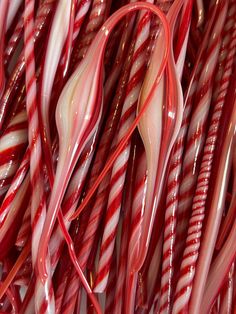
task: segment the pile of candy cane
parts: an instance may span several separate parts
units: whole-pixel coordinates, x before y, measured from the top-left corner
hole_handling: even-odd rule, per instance
[[[236,0],[147,0],[142,2],[133,0],[0,0],[0,313],[52,313],[126,313],[198,314],[217,313],[225,314],[236,313],[236,175]]]

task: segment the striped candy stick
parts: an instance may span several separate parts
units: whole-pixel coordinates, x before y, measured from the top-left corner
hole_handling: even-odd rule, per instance
[[[185,143],[193,105],[193,100],[196,94],[197,84],[202,67],[202,61],[206,47],[209,35],[214,19],[216,12],[215,8],[211,13],[209,22],[207,25],[207,30],[199,52],[196,64],[189,81],[188,82],[189,85],[185,97],[185,106],[183,119],[181,128],[172,153],[167,188],[166,212],[165,217],[164,238],[163,253],[160,300],[160,313],[170,312],[171,308],[171,302],[173,291],[173,282],[175,250],[176,232],[177,211],[179,200],[179,195],[180,181],[182,169],[182,161]]]
[[[17,238],[15,244],[16,246],[21,247],[23,248],[25,245],[27,241],[30,237],[31,229],[31,203],[30,201],[29,205],[26,210],[22,221],[22,224],[18,233]]]
[[[85,229],[84,234],[83,233],[74,241],[78,245],[79,243],[78,254],[78,260],[82,270],[85,271],[87,263],[89,259],[92,248],[96,239],[97,232],[101,221],[101,217],[106,205],[108,193],[108,188],[110,180],[110,175],[108,174],[99,187],[95,202],[92,209],[91,213],[85,211],[81,216],[80,222],[80,230]],[[72,270],[70,275],[69,284],[65,292],[63,303],[63,311],[72,311],[74,308],[80,286],[80,282],[77,275],[75,270]]]
[[[0,39],[1,37],[0,44],[0,98],[1,98],[4,91],[5,85],[5,78],[4,61],[3,56],[4,58],[4,46],[6,27],[7,17],[9,2],[8,0],[2,0],[0,3]]]
[[[111,270],[109,274],[108,282],[106,292],[105,309],[104,313],[107,314],[109,314],[113,312],[117,314],[119,313],[117,312],[115,312],[115,308],[114,306],[115,300],[116,284],[117,278],[118,280],[117,273],[117,255],[115,250],[112,258],[111,269]]]
[[[180,278],[177,287],[177,293],[181,290],[181,300],[187,304],[189,300],[195,273],[196,264],[199,252],[202,229],[205,213],[206,200],[208,193],[210,177],[216,142],[222,113],[229,84],[234,59],[236,50],[236,27],[234,23],[233,31],[229,33],[232,20],[235,22],[236,5],[232,3],[225,27],[225,35],[232,36],[228,44],[229,47],[223,45],[222,49],[227,51],[224,54],[226,60],[223,75],[220,84],[220,88],[218,92],[218,96],[213,104],[213,113],[211,119],[203,154],[200,170],[197,181],[197,186],[194,194],[191,217],[189,222],[188,233],[180,271]],[[188,293],[183,293],[188,290]]]
[[[137,133],[132,141],[127,175],[126,182],[124,189],[124,195],[122,208],[123,216],[120,222],[121,228],[121,236],[117,238],[117,244],[119,251],[119,259],[117,276],[115,288],[114,303],[114,310],[116,314],[121,313],[124,307],[125,287],[125,283],[127,272],[128,247],[129,243],[131,222],[133,201],[133,195],[135,180],[136,172],[138,168],[138,156],[140,149],[136,146],[141,145],[137,138]]]
[[[78,162],[75,170],[73,174],[64,199],[62,204],[62,208],[65,224],[69,230],[70,224],[68,219],[76,208],[77,204],[81,197],[81,194],[83,190],[94,153],[96,145],[96,138],[94,137],[86,146],[84,151],[81,157]],[[60,256],[62,246],[64,242],[63,236],[61,230],[58,225],[52,235],[49,246],[50,246],[51,259],[52,267],[55,267],[57,263]]]
[[[80,52],[79,55],[79,60],[83,59],[91,43],[97,32],[100,28],[102,25],[104,21],[106,11],[106,7],[109,1],[105,0],[94,0],[93,3],[91,11],[86,28],[81,37],[81,40],[78,47]]]
[[[10,186],[14,176],[19,166],[23,154],[27,144],[27,125],[27,117],[25,108],[23,102],[17,111],[15,117],[14,115],[7,127],[3,133],[0,138],[0,152],[1,156],[0,165],[0,200],[2,199]]]
[[[41,172],[42,164],[42,159],[41,142],[39,126],[38,113],[36,98],[37,91],[36,90],[35,62],[34,57],[34,0],[25,0],[24,25],[24,41],[25,45],[24,49],[26,78],[26,104],[29,127],[29,132],[28,136],[29,138],[30,160],[30,179],[33,190],[31,206],[32,232],[32,261],[35,268],[38,253],[38,247],[43,225],[46,215],[46,205],[44,192],[43,179]],[[39,279],[36,281],[35,294],[35,309],[36,313],[53,313],[55,308],[50,275],[50,262],[48,257],[47,262],[47,268],[49,275],[43,284]]]
[[[1,206],[0,213],[0,224],[4,223],[5,218],[11,210],[11,205],[14,200],[15,196],[26,176],[29,168],[29,150],[27,150],[23,159],[13,179],[10,187],[5,197]]]
[[[24,53],[22,52],[12,72],[8,81],[3,95],[0,101],[0,129],[1,131],[6,117],[7,111],[20,85],[18,84],[24,72],[25,64]],[[36,44],[38,44],[40,39],[41,39],[45,32],[47,24],[49,23],[54,6],[56,2],[55,0],[45,0],[42,4],[37,13],[34,32],[34,39]]]
[[[135,299],[136,295],[135,292],[137,287],[138,281],[138,274],[132,272],[132,268],[133,260],[135,260],[138,253],[139,248],[139,244],[138,240],[140,235],[142,222],[142,213],[144,209],[145,200],[147,183],[147,176],[146,171],[147,167],[146,162],[146,155],[144,151],[143,145],[139,145],[140,152],[138,157],[137,166],[137,174],[135,179],[133,197],[132,211],[130,233],[128,248],[127,265],[124,298],[124,308],[126,313],[133,313],[135,306]]]
[[[183,253],[183,242],[185,231],[186,230],[193,198],[193,192],[196,186],[197,174],[199,167],[199,160],[202,152],[205,139],[206,125],[212,94],[213,75],[216,67],[220,48],[222,31],[226,15],[228,5],[228,1],[223,3],[221,0],[220,4],[221,12],[218,11],[218,18],[214,26],[207,53],[204,65],[198,84],[196,99],[196,103],[189,127],[186,146],[185,156],[183,162],[183,176],[180,187],[178,210],[178,220],[177,239],[178,245],[177,249],[178,255]]]
[[[92,0],[82,0],[79,2],[78,11],[76,15],[74,23],[73,36],[73,41],[72,46],[74,47],[77,36],[78,36],[81,29],[82,24],[90,8]]]
[[[109,265],[106,261],[110,260],[113,251],[118,223],[121,207],[123,186],[124,186],[130,150],[130,143],[129,141],[122,151],[120,155],[113,165],[108,204],[106,215],[106,223],[101,248],[100,259],[103,263],[99,262],[97,279],[94,288],[96,292],[102,292],[105,288],[109,273]],[[131,70],[127,87],[126,94],[119,124],[118,129],[117,142],[118,140],[118,144],[134,120],[138,97],[141,87],[144,72],[146,68],[146,51],[148,44],[150,20],[150,13],[146,13],[141,15],[137,28],[136,42],[133,55],[131,61]],[[103,260],[103,254],[107,256],[107,260]],[[100,288],[101,281],[103,281],[103,286]],[[99,273],[103,273],[103,277],[100,277]],[[104,274],[104,268],[108,271]],[[111,221],[113,225],[109,225]]]
[[[17,190],[14,196],[10,201],[10,205],[9,212],[6,216],[3,211],[3,220],[0,225],[0,244],[1,248],[0,253],[0,259],[3,260],[7,255],[14,245],[15,240],[20,227],[23,216],[28,204],[29,197],[30,193],[30,185],[29,174],[27,174]],[[8,210],[7,206],[4,208]]]
[[[11,37],[7,43],[4,53],[4,65],[7,66],[8,66],[13,55],[16,50],[17,47],[21,38],[23,31],[23,24],[24,26],[23,16],[22,16],[17,23],[13,33]]]

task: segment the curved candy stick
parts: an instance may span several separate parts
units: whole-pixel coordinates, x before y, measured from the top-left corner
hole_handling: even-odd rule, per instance
[[[102,93],[101,89],[102,85],[102,70],[104,49],[109,35],[116,22],[126,14],[135,10],[142,9],[149,9],[158,15],[163,23],[165,32],[167,39],[167,45],[159,72],[151,90],[151,94],[158,83],[165,67],[166,62],[169,49],[169,30],[168,25],[164,16],[159,9],[152,5],[144,3],[138,3],[126,6],[119,10],[111,17],[107,21],[97,35],[90,48],[85,58],[80,64],[66,85],[60,97],[57,108],[56,114],[56,118],[59,136],[59,157],[55,180],[49,205],[40,245],[40,256],[38,263],[39,273],[42,279],[47,277],[45,261],[48,244],[49,240],[65,190],[76,162],[84,146],[98,126],[102,108]],[[147,106],[149,101],[148,97],[146,106],[143,107],[132,128],[119,146],[117,150],[112,157],[114,158],[125,143],[127,139],[138,123],[141,115]],[[104,175],[105,167],[99,179]]]
[[[176,72],[172,50],[167,63],[167,75],[169,95],[166,100],[168,104],[165,109],[164,91],[165,85],[163,77],[158,89],[153,93],[150,106],[141,120],[139,126],[139,131],[143,140],[147,156],[147,170],[148,174],[147,189],[145,209],[143,217],[143,230],[140,239],[140,251],[133,270],[137,271],[141,268],[147,253],[149,243],[155,215],[161,193],[163,181],[167,164],[172,147],[179,131],[183,112],[183,100],[180,83]],[[163,33],[160,33],[153,55],[153,58],[145,78],[140,97],[138,110],[141,109],[154,80],[155,68],[159,68],[159,61],[158,57],[162,52]],[[183,4],[183,1],[177,1],[172,6],[167,16],[170,21],[171,30],[173,34],[175,23],[179,12]],[[162,117],[163,107],[164,105],[166,116]]]
[[[166,18],[160,10],[155,7],[152,9],[150,3],[147,7],[154,12],[158,14],[160,18],[163,23],[164,29],[166,36],[166,47],[163,58],[163,62],[162,62],[150,92],[147,98],[145,103],[138,114],[133,123],[120,143],[112,154],[107,163],[104,167],[94,184],[89,191],[85,198],[83,202],[73,215],[69,218],[72,220],[78,217],[80,213],[81,213],[88,203],[101,182],[106,174],[109,170],[116,159],[119,155],[134,131],[138,124],[139,124],[140,120],[148,107],[153,94],[161,79],[164,72],[169,54],[170,36],[168,23],[166,23]],[[141,5],[146,7],[146,4],[142,3],[137,3],[134,7]]]
[[[48,41],[46,54],[42,72],[40,94],[40,113],[42,122],[41,129],[42,136],[43,142],[43,147],[45,158],[49,173],[53,171],[50,167],[52,167],[52,158],[50,149],[51,145],[50,127],[49,118],[49,111],[50,101],[52,90],[57,68],[60,60],[61,55],[69,30],[71,8],[73,4],[73,0],[60,0],[58,3],[52,24]]]

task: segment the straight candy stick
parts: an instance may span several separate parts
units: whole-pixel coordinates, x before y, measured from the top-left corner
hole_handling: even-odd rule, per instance
[[[36,78],[35,71],[34,48],[34,21],[33,17],[34,13],[34,0],[25,0],[24,25],[24,42],[25,44],[24,51],[26,70],[26,104],[29,126],[29,135],[30,163],[30,175],[31,185],[34,190],[32,197],[31,207],[32,229],[32,259],[34,267],[37,266],[36,263],[40,238],[44,221],[46,216],[46,201],[44,192],[43,179],[41,172],[42,164],[42,153],[38,111],[36,99]],[[36,281],[35,294],[35,309],[36,313],[51,313],[55,311],[54,296],[53,298],[51,278],[49,276],[43,285],[40,281]],[[46,259],[47,267],[50,274],[49,258],[48,255]]]

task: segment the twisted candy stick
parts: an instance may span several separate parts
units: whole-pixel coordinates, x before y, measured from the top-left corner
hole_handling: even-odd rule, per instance
[[[7,0],[2,0],[0,3],[0,39],[1,37],[0,46],[0,98],[1,98],[4,91],[5,83],[4,62],[3,58],[4,50],[4,42],[6,27],[6,22],[8,9],[8,5],[9,1]]]
[[[125,288],[125,301],[124,308],[127,313],[133,313],[135,306],[135,295],[130,293],[135,290],[137,283],[138,275],[132,272],[132,266],[134,261],[137,257],[139,249],[139,240],[141,232],[142,217],[142,213],[144,209],[146,192],[147,183],[146,166],[146,156],[143,148],[139,154],[137,174],[135,180],[133,200],[132,209],[131,226],[130,235],[128,246],[127,266]]]
[[[36,263],[40,238],[46,215],[46,205],[44,191],[43,180],[41,172],[42,164],[41,140],[40,135],[38,115],[38,110],[36,100],[36,79],[35,72],[34,49],[34,0],[25,0],[24,25],[24,37],[25,47],[24,51],[26,70],[26,105],[29,124],[29,132],[30,164],[30,176],[31,184],[35,191],[32,196],[31,208],[32,230],[32,260],[34,267]],[[35,309],[36,313],[51,313],[55,311],[55,307],[50,276],[49,275],[44,284],[38,280],[36,283],[35,294],[36,292],[35,301]],[[47,268],[49,273],[49,258],[47,258]]]
[[[125,188],[123,208],[123,214],[121,234],[121,239],[117,238],[117,242],[120,243],[119,248],[119,262],[116,283],[115,287],[114,304],[113,308],[116,313],[122,313],[122,309],[124,308],[125,287],[125,283],[127,271],[127,267],[128,249],[130,233],[131,221],[132,210],[133,200],[133,194],[135,179],[137,168],[137,164],[138,154],[141,150],[138,150],[137,136],[134,135],[134,139],[132,142],[132,146],[129,161],[126,183]]]
[[[75,41],[80,31],[82,23],[83,23],[84,19],[86,16],[88,12],[91,5],[92,0],[81,0],[79,4],[78,11],[77,15],[76,13],[75,23],[74,21],[73,39],[72,47],[74,47]]]
[[[107,0],[94,0],[89,18],[88,23],[81,37],[81,40],[78,47],[79,51],[79,57],[78,55],[79,61],[83,59],[97,32],[100,28],[104,22],[105,15],[108,2]]]
[[[112,107],[107,120],[103,134],[98,147],[88,183],[88,190],[92,186],[100,171],[105,162],[106,158],[107,152],[111,144],[111,140],[114,135],[115,130],[118,120],[118,109],[122,103],[122,96],[129,71],[130,62],[128,57],[126,64],[124,66],[124,71],[120,79],[120,83],[118,86],[117,92],[114,99],[112,103]],[[105,207],[107,203],[108,192],[108,188],[110,180],[110,174],[107,174],[99,187],[95,202],[92,207],[91,214],[87,209],[87,213],[81,218],[88,221],[86,224],[86,229],[84,234],[81,248],[79,252],[79,259],[82,270],[86,266],[97,231],[97,229],[100,223],[102,214]],[[126,32],[124,40],[120,40],[122,45],[126,42],[127,38],[127,34]],[[127,32],[131,31],[127,28]],[[121,55],[118,52],[117,56]],[[106,81],[110,82],[109,79]],[[132,52],[132,47],[130,49]]]
[[[197,181],[197,185],[193,200],[192,211],[188,229],[188,234],[180,272],[180,278],[177,287],[177,293],[181,290],[181,298],[186,305],[188,303],[192,287],[197,259],[199,251],[203,220],[205,216],[205,207],[209,186],[209,182],[217,137],[223,108],[229,84],[230,77],[232,72],[232,68],[234,57],[236,50],[236,40],[234,40],[236,33],[236,26],[234,30],[230,44],[229,50],[224,45],[223,48],[229,52],[225,55],[226,61],[224,71],[221,81],[219,93],[215,103],[208,133],[204,149],[203,157]],[[227,18],[227,22],[225,28],[228,32],[229,27],[232,22],[232,18],[234,21],[235,19],[233,14]],[[230,10],[233,9],[232,13],[236,11],[236,6],[234,3]]]
[[[173,57],[173,48],[172,48],[167,65],[167,80],[170,79],[169,92],[166,102],[167,106],[163,116],[163,109],[161,105],[159,106],[154,105],[157,101],[160,103],[165,103],[164,97],[164,89],[165,85],[164,78],[162,78],[159,89],[153,92],[151,106],[140,122],[139,129],[144,144],[147,157],[148,181],[146,200],[146,209],[143,218],[143,231],[140,238],[140,252],[134,267],[137,272],[142,266],[146,256],[153,226],[154,219],[159,202],[163,185],[167,164],[172,147],[179,131],[180,125],[182,119],[183,103],[179,79],[177,75]],[[141,110],[146,94],[151,87],[154,73],[153,67],[150,67],[145,78],[144,84],[141,95],[138,109]],[[167,16],[170,22],[171,30],[173,37],[174,26],[179,12],[183,4],[183,1],[176,1],[172,6]],[[161,53],[162,39],[163,33],[161,32],[158,38],[155,51]],[[155,66],[159,67],[158,58],[154,62]],[[159,150],[162,143],[162,151]],[[151,60],[153,60],[155,55],[154,53]],[[172,112],[170,116],[168,112]],[[158,126],[156,121],[159,122]]]
[[[49,204],[49,208],[45,225],[44,243],[42,242],[41,250],[43,264],[39,263],[40,276],[45,277],[46,268],[44,263],[46,255],[46,250],[49,236],[50,236],[52,227],[54,223],[67,182],[81,149],[84,145],[84,141],[93,133],[96,128],[97,121],[94,119],[99,117],[100,107],[95,114],[95,118],[93,115],[92,125],[87,124],[91,121],[87,120],[81,126],[80,122],[73,125],[78,127],[77,133],[70,122],[66,123],[66,119],[77,118],[73,113],[74,109],[78,110],[79,109],[85,110],[86,115],[91,114],[90,111],[93,106],[93,98],[92,96],[89,103],[85,103],[86,107],[81,106],[81,108],[72,108],[77,103],[74,101],[68,106],[65,107],[61,105],[65,102],[63,98],[69,96],[71,89],[76,89],[76,85],[83,87],[83,77],[87,79],[86,83],[89,83],[87,78],[91,77],[92,81],[90,84],[94,84],[94,75],[96,75],[97,79],[100,79],[100,62],[95,66],[91,61],[91,59],[98,48],[99,48],[99,60],[101,60],[104,50],[100,50],[99,42],[106,43],[107,37],[107,33],[113,25],[115,20],[126,14],[127,6],[116,13],[114,17],[109,20],[103,28],[96,41],[94,41],[87,57],[81,64],[68,83],[62,94],[57,111],[57,123],[59,130],[59,137],[61,141],[59,158],[55,184]],[[168,28],[164,17],[158,9],[144,3],[133,6],[130,6],[130,11],[139,9],[140,8],[150,8],[160,16],[163,22],[166,34],[168,34]],[[72,156],[71,156],[67,146],[72,147],[76,147],[75,143],[79,143],[77,152],[72,152]],[[160,68],[160,72],[158,75],[158,80],[154,80],[157,83],[161,74],[163,73],[165,62],[163,62]],[[90,88],[94,87],[96,97],[99,92],[99,87],[95,84],[95,86],[89,86]],[[84,119],[79,113],[77,117],[78,119]],[[164,54],[164,61],[166,60],[166,56],[167,48]],[[86,90],[82,89],[84,96],[86,96]],[[63,178],[63,182],[58,182],[59,178]],[[146,105],[141,112],[144,112]],[[67,165],[68,169],[65,169],[65,165]],[[61,175],[62,170],[65,175]],[[139,117],[135,123],[137,124]],[[68,129],[68,125],[72,127]],[[71,133],[73,129],[73,134]]]
[[[184,148],[185,140],[191,115],[192,108],[192,104],[196,91],[199,74],[201,70],[201,59],[207,43],[210,32],[216,13],[216,6],[211,14],[209,22],[206,29],[207,29],[199,53],[189,84],[185,99],[185,106],[182,124],[171,158],[170,170],[168,179],[166,212],[165,217],[165,227],[164,236],[163,255],[161,284],[160,307],[161,313],[169,312],[171,308],[170,300],[173,292],[173,286],[172,282],[173,274],[174,251],[176,236],[176,213],[178,205],[178,198],[180,182],[180,176],[182,168],[182,159]]]
[[[0,102],[0,130],[2,129],[3,125],[6,115],[6,113],[15,94],[18,89],[19,85],[19,81],[23,74],[25,64],[23,52],[20,56],[18,61],[13,71],[12,72],[7,84],[5,91]],[[35,26],[34,37],[36,43],[38,43],[45,31],[46,26],[48,23],[56,1],[54,0],[46,0],[39,9],[37,14]]]
[[[215,70],[218,58],[221,41],[221,35],[227,11],[228,1],[219,2],[219,4],[221,11],[218,11],[219,17],[216,22],[210,40],[210,46],[209,46],[204,67],[204,71],[201,73],[198,85],[196,99],[197,97],[196,105],[193,112],[188,132],[185,157],[183,163],[183,174],[180,189],[178,209],[178,216],[177,241],[178,245],[176,248],[177,256],[182,255],[185,236],[185,231],[187,227],[188,218],[193,198],[193,192],[195,188],[197,177],[197,170],[199,167],[199,159],[201,155],[205,138],[206,122],[208,116],[212,93],[213,74]]]
[[[115,250],[112,258],[111,269],[109,273],[109,275],[107,287],[106,291],[105,310],[105,314],[108,314],[114,311],[114,305],[115,299],[114,301],[116,285],[117,275],[117,269],[116,271],[117,265],[117,255]],[[118,312],[114,312],[116,313],[118,314]]]
[[[198,313],[201,308],[203,313],[208,310],[217,295],[225,277],[230,268],[235,257],[235,221],[232,227],[231,231],[224,245],[221,250],[217,255],[211,266],[211,270],[209,271],[217,238],[223,213],[231,168],[235,145],[236,106],[235,79],[236,72],[234,70],[228,92],[225,109],[222,114],[221,127],[221,131],[218,136],[218,144],[216,150],[213,167],[214,171],[211,175],[212,193],[209,197],[209,212],[200,249],[200,253],[198,259],[189,308],[193,313]],[[218,266],[222,267],[220,272]]]
[[[97,292],[103,292],[106,286],[109,274],[109,260],[111,263],[111,257],[113,252],[119,218],[120,214],[123,191],[129,157],[130,151],[130,142],[128,142],[115,162],[113,166],[111,180],[105,226],[102,240],[101,249],[98,267],[98,272],[94,289]],[[126,95],[118,128],[117,142],[119,143],[134,120],[137,103],[144,72],[146,68],[146,50],[148,43],[149,31],[150,13],[145,13],[140,19],[137,28],[136,42],[133,55],[131,61],[131,69],[129,79],[127,86]]]

